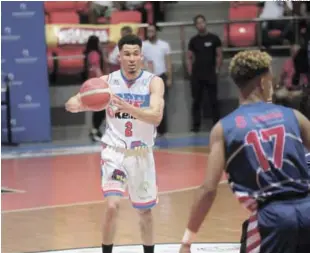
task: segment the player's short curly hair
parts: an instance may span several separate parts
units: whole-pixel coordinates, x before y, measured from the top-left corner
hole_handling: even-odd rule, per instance
[[[256,77],[268,72],[270,70],[271,62],[271,57],[268,53],[257,50],[246,50],[248,51],[243,51],[236,54],[231,61],[229,67],[229,74],[238,87],[242,89],[246,86],[247,82],[255,78]]]

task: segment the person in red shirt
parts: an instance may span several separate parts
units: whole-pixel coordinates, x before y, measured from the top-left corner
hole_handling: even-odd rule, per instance
[[[84,60],[84,81],[90,78],[99,77],[103,75],[103,63],[104,61],[101,48],[100,47],[100,42],[98,37],[93,35],[94,36],[90,36],[87,42],[85,51],[84,52],[85,57]],[[105,118],[105,111],[104,111],[93,112],[92,119],[92,128],[90,132],[90,137],[92,141],[100,141],[102,136],[100,129],[100,125],[101,126]]]

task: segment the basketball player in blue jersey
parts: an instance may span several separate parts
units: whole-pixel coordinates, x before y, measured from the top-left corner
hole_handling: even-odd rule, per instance
[[[210,153],[208,158],[207,177],[202,187],[202,193],[193,206],[188,225],[183,238],[180,253],[190,252],[190,246],[204,219],[211,207],[215,198],[218,184],[222,176],[223,171],[227,172],[229,184],[238,199],[251,213],[247,230],[246,253],[305,253],[310,251],[310,172],[306,164],[305,147],[310,151],[310,122],[306,117],[296,110],[270,103],[273,91],[271,65],[271,58],[267,53],[256,51],[244,51],[235,55],[230,64],[230,75],[240,90],[240,107],[217,123],[210,133]]]
[[[102,253],[111,253],[116,230],[116,223],[120,201],[124,195],[127,187],[133,207],[138,210],[141,235],[144,249],[144,253],[154,253],[154,243],[152,209],[158,202],[155,165],[152,149],[156,135],[156,128],[162,120],[164,104],[164,84],[161,78],[141,69],[143,58],[141,51],[142,41],[136,35],[126,35],[118,43],[121,69],[101,78],[107,82],[113,94],[113,101],[106,110],[107,128],[102,138],[103,148],[101,154],[102,188],[104,196],[107,201],[104,212],[102,246]],[[78,94],[68,101],[66,105],[67,110],[71,112],[87,111],[80,102],[80,95]]]
[[[302,93],[306,91],[302,89],[298,90],[290,91],[284,87],[281,87],[281,88],[275,91],[273,97],[272,101],[274,104],[283,105],[298,110],[304,114],[305,116],[307,113],[307,108],[304,107],[302,103],[302,97],[306,95]],[[241,243],[240,252],[241,253],[246,253],[246,243],[249,220],[247,220],[243,223],[242,228],[242,233],[240,243]],[[310,152],[309,152],[305,149],[306,155],[306,159],[308,166],[309,172],[310,170]]]

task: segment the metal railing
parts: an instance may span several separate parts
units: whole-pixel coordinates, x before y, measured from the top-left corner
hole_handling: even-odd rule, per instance
[[[229,34],[230,24],[254,23],[258,24],[256,37],[257,39],[257,45],[253,47],[234,47],[236,48],[223,47],[223,52],[231,52],[243,50],[248,49],[252,49],[256,48],[260,49],[264,48],[262,42],[262,23],[270,21],[290,21],[294,24],[293,29],[294,27],[295,42],[299,42],[300,36],[299,25],[298,21],[305,20],[310,20],[310,17],[290,16],[292,17],[286,17],[270,19],[254,18],[255,19],[222,20],[218,20],[208,21],[208,27],[215,25],[226,25],[225,29],[227,29],[227,44],[229,45],[230,38]],[[183,21],[181,22],[160,22],[156,25],[161,28],[173,28],[171,27],[179,28],[179,38],[180,42],[181,50],[172,50],[171,54],[181,54],[183,61],[185,61],[186,45],[186,38],[185,27],[194,27],[193,21]],[[84,55],[73,55],[71,56],[51,56],[48,58],[54,60],[66,58],[67,59],[79,59],[84,58]],[[291,45],[285,45],[281,46],[272,46],[269,48],[282,49],[288,49]],[[138,28],[144,28],[148,26],[147,24],[141,24]]]

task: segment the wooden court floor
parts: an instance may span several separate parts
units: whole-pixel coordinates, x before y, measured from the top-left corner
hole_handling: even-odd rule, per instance
[[[49,157],[2,160],[2,187],[16,190],[16,192],[2,194],[2,253],[8,253],[31,252],[100,246],[101,242],[101,228],[102,212],[105,207],[100,188],[100,170],[98,165],[100,161],[99,153],[94,154],[73,155]],[[159,188],[160,194],[158,206],[154,210],[156,243],[179,243],[183,233],[188,217],[190,208],[196,195],[197,188],[204,180],[207,157],[206,148],[178,148],[180,149],[160,150],[155,152]],[[208,216],[197,238],[197,242],[238,242],[241,233],[240,228],[243,221],[249,214],[240,206],[228,187],[223,176],[214,206]],[[126,198],[121,203],[118,225],[118,230],[115,241],[116,245],[133,244],[140,244],[140,238],[136,213]]]

